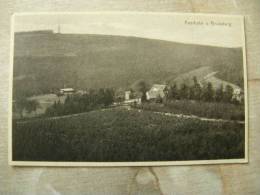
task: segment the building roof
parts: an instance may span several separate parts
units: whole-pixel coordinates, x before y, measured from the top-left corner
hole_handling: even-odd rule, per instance
[[[72,88],[62,88],[64,89],[60,89],[60,91],[69,92],[74,91],[74,89]]]
[[[166,85],[160,84],[154,84],[150,90],[148,91],[157,91],[164,90],[166,87]]]
[[[148,99],[154,98],[158,98],[160,95],[160,97],[164,97],[164,91],[166,87],[166,85],[156,84],[155,83],[149,91],[147,91],[147,95],[149,96]]]

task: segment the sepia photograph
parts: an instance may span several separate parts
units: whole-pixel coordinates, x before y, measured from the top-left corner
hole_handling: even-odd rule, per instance
[[[9,126],[9,164],[20,166],[146,166],[239,163],[248,163],[248,116],[246,54],[244,24],[244,17],[236,15],[140,12],[80,12],[76,13],[24,13],[14,14],[12,18],[11,41],[11,76]]]

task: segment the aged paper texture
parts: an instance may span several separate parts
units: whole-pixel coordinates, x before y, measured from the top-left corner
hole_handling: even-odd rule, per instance
[[[187,14],[136,12],[102,12],[70,13],[21,13],[13,15],[11,38],[12,85],[10,92],[9,141],[9,164],[25,166],[31,165],[40,166],[149,166],[232,163],[248,163],[248,125],[247,80],[245,46],[244,17],[212,14]]]

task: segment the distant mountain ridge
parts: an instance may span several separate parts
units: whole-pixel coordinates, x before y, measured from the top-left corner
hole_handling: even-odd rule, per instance
[[[20,88],[24,89],[25,93],[32,94],[46,93],[64,86],[83,89],[88,88],[99,88],[103,87],[124,88],[128,88],[131,84],[140,79],[146,80],[151,83],[166,83],[169,78],[176,78],[182,74],[203,67],[207,67],[212,71],[218,71],[217,77],[243,87],[243,61],[242,48],[225,48],[187,44],[143,38],[105,35],[73,34],[66,34],[54,33],[51,31],[38,31],[34,32],[15,33],[14,62],[14,78],[24,78],[14,81],[14,87],[16,91]]]

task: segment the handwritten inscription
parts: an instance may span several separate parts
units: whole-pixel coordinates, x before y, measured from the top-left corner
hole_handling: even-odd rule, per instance
[[[191,20],[185,20],[185,22],[183,22],[187,25],[191,25],[202,26],[204,25],[209,26],[220,26],[231,27],[232,25],[232,23],[228,22],[223,22],[211,21],[207,21]]]

